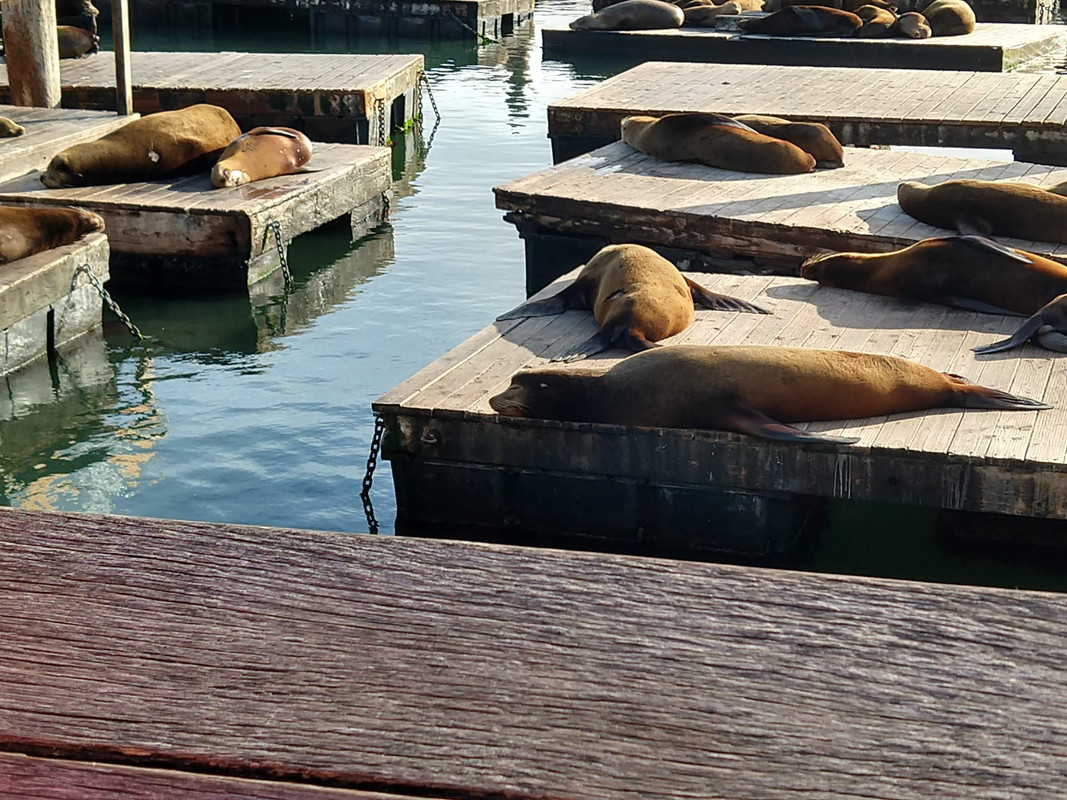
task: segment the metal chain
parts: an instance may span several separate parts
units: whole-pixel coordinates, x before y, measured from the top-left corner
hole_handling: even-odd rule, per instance
[[[292,286],[293,280],[282,238],[280,222],[276,220],[269,223],[264,233],[264,239],[269,232],[273,232],[274,236],[275,246],[283,274],[285,288],[287,290]]]
[[[387,146],[388,142],[386,115],[386,104],[384,99],[376,99],[376,113],[378,129],[377,144],[380,146]]]
[[[454,20],[480,40],[482,44],[490,43],[498,45],[499,41],[478,32],[466,22],[451,11],[447,14]]]
[[[144,336],[139,329],[120,308],[117,303],[103,286],[88,263],[84,263],[76,268],[72,276],[70,288],[71,293],[77,288],[78,277],[82,274],[86,275],[90,284],[96,289],[103,301],[133,335],[139,340],[144,340]]]
[[[368,456],[366,472],[362,482],[362,490],[360,495],[368,525],[368,529],[371,534],[377,534],[380,530],[374,512],[370,494],[373,482],[373,474],[377,465],[377,460],[385,427],[384,417],[375,414],[375,424],[370,451]]]
[[[389,220],[391,209],[391,203],[388,191],[382,193],[382,203],[381,222],[385,222]]]
[[[440,120],[441,116],[429,81],[425,72],[420,72],[416,83],[421,83],[425,88],[435,115],[435,119]],[[419,115],[421,119],[421,93],[419,93]]]

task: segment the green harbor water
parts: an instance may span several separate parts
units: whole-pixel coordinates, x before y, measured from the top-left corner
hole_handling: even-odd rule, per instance
[[[492,186],[550,166],[546,105],[632,66],[593,54],[577,63],[545,60],[540,48],[538,27],[564,23],[586,11],[587,2],[541,0],[533,20],[499,43],[361,40],[358,52],[422,52],[441,117],[426,153],[394,148],[397,197],[389,222],[356,244],[337,232],[316,232],[299,238],[289,252],[295,279],[289,293],[252,299],[246,295],[158,298],[119,294],[118,301],[149,338],[138,344],[113,317],[106,317],[103,335],[87,337],[53,364],[40,363],[0,380],[0,503],[23,508],[85,511],[358,532],[368,529],[359,494],[373,428],[370,402],[523,299],[523,246],[493,205]],[[996,585],[1067,589],[1067,575],[1058,553],[1006,544],[995,548],[965,546],[939,533],[931,510],[833,503],[820,528],[786,564],[797,568]],[[233,36],[134,32],[134,49],[288,52],[345,51],[344,41],[310,43],[302,26],[275,25]],[[377,473],[372,498],[383,533],[394,532],[395,505],[387,463]],[[1033,69],[1050,69],[1064,58],[1059,52]]]

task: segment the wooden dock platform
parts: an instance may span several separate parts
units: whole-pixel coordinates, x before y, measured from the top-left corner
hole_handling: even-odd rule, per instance
[[[898,68],[995,72],[1006,71],[1062,45],[1065,28],[1061,25],[1024,25],[1000,23],[979,23],[973,33],[964,36],[938,37],[923,40],[787,37],[745,35],[708,29],[683,29],[644,31],[576,31],[549,27],[542,31],[543,45],[549,56],[585,55],[592,52],[605,56],[653,60],[783,65]]]
[[[1067,520],[1067,447],[1061,434],[1067,424],[1067,358],[1036,347],[977,359],[969,348],[1005,337],[1018,328],[1018,318],[964,312],[938,306],[831,288],[798,278],[690,273],[709,289],[758,303],[773,312],[769,315],[698,311],[693,326],[667,343],[760,344],[892,354],[1023,396],[1044,399],[1058,408],[1036,412],[989,412],[940,409],[873,419],[812,423],[796,427],[860,439],[854,445],[781,443],[726,432],[572,423],[498,417],[487,400],[505,389],[516,370],[542,365],[595,333],[597,325],[588,311],[493,323],[377,400],[373,408],[384,417],[400,516],[426,523],[511,529],[577,539],[658,542],[759,555],[792,545],[786,498],[809,504],[813,498],[872,500],[960,511]],[[578,368],[600,365],[629,354],[616,350],[606,357],[569,366]],[[555,292],[576,275],[576,270],[544,291]]]
[[[621,119],[630,114],[660,114],[686,112],[757,113],[827,124],[843,144],[862,146],[876,144],[1011,149],[1016,160],[1067,166],[1067,75],[1016,72],[1001,74],[939,71],[709,64],[703,63],[648,62],[548,106],[548,124],[555,164],[619,139]]]
[[[415,113],[419,77],[425,68],[422,54],[402,55],[295,54],[261,53],[135,52],[131,54],[134,109],[144,114],[208,102],[227,108],[244,130],[260,125],[284,125],[303,130],[313,140],[354,144],[385,144],[391,131],[402,128]],[[68,108],[115,110],[115,78],[114,53],[104,51],[79,59],[62,60],[60,65],[63,105]],[[9,100],[6,65],[0,63],[0,101]]]
[[[103,283],[108,279],[108,239],[103,233],[93,233],[70,245],[50,250],[5,264],[0,269],[0,376],[11,372],[64,345],[101,324],[102,298],[80,269],[83,265]]]
[[[758,175],[656,160],[619,141],[552,168],[495,188],[497,203],[525,240],[527,292],[532,292],[581,263],[604,244],[631,242],[656,247],[684,269],[798,274],[802,259],[826,251],[886,252],[947,231],[921,223],[904,213],[895,198],[898,184],[908,179],[931,185],[952,179],[1021,181],[1048,186],[1067,181],[1067,169],[1053,166],[846,147],[844,168],[790,176]],[[1004,243],[1067,263],[1067,245],[1001,238]]]
[[[0,105],[0,115],[11,119],[25,128],[25,133],[18,137],[0,140],[0,180],[8,179],[32,170],[44,168],[56,152],[72,145],[98,138],[136,118],[140,115],[120,116],[115,113],[72,109],[51,109]]]
[[[809,800],[934,797],[955,800],[1058,796],[1067,749],[1067,715],[1061,710],[1067,654],[1067,598],[1050,593],[828,576],[718,565],[398,538],[2,509],[0,515],[1,694],[0,769],[8,796],[48,800],[259,798],[263,800],[398,800],[411,797],[618,800],[704,797]]]
[[[0,203],[31,205],[76,205],[96,212],[105,218],[111,250],[111,273],[114,283],[148,288],[171,287],[199,290],[241,287],[258,281],[281,266],[279,251],[285,251],[293,237],[340,218],[350,217],[353,237],[361,235],[381,221],[384,196],[391,183],[390,151],[386,148],[355,145],[318,144],[308,168],[321,171],[272,178],[229,189],[212,189],[208,173],[175,180],[52,190],[41,185],[38,172],[0,183]]]

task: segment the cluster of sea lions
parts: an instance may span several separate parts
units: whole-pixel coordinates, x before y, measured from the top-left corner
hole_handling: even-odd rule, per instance
[[[575,20],[569,26],[574,30],[649,30],[688,27],[715,27],[718,17],[754,11],[767,11],[773,13],[741,19],[739,26],[742,33],[763,35],[788,36],[885,38],[892,37],[923,39],[933,36],[952,36],[971,33],[976,25],[974,12],[965,0],[935,0],[920,11],[897,15],[897,6],[889,0],[718,0],[597,0],[593,0],[594,13]]]
[[[138,182],[187,176],[210,171],[212,183],[217,188],[231,187],[270,177],[300,172],[312,155],[312,144],[303,133],[290,128],[276,127],[256,128],[244,134],[228,111],[216,105],[200,104],[182,109],[156,113],[131,122],[93,141],[72,146],[56,154],[40,178],[46,187],[57,188]]]

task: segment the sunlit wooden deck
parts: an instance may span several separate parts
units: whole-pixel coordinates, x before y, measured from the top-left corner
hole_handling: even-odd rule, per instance
[[[1052,594],[815,575],[715,565],[467,544],[159,520],[1,511],[0,516],[0,696],[0,773],[7,796],[50,800],[149,797],[165,800],[396,800],[413,797],[620,800],[707,797],[789,800],[927,797],[961,800],[1058,795],[1067,748],[1066,688],[1067,598]]]
[[[864,69],[659,62],[648,62],[548,106],[549,133],[556,163],[620,139],[620,120],[630,114],[659,114],[685,112],[756,113],[825,123],[845,145],[887,144],[1013,149],[1017,160],[1064,165],[1067,161],[1067,75],[1015,72],[1003,74],[899,69]]]
[[[0,105],[0,115],[8,118],[24,127],[25,133],[18,137],[0,139],[0,180],[11,178],[31,170],[44,168],[56,152],[72,145],[98,138],[136,118],[140,115],[119,116],[111,112],[88,111],[73,109],[49,109]]]

